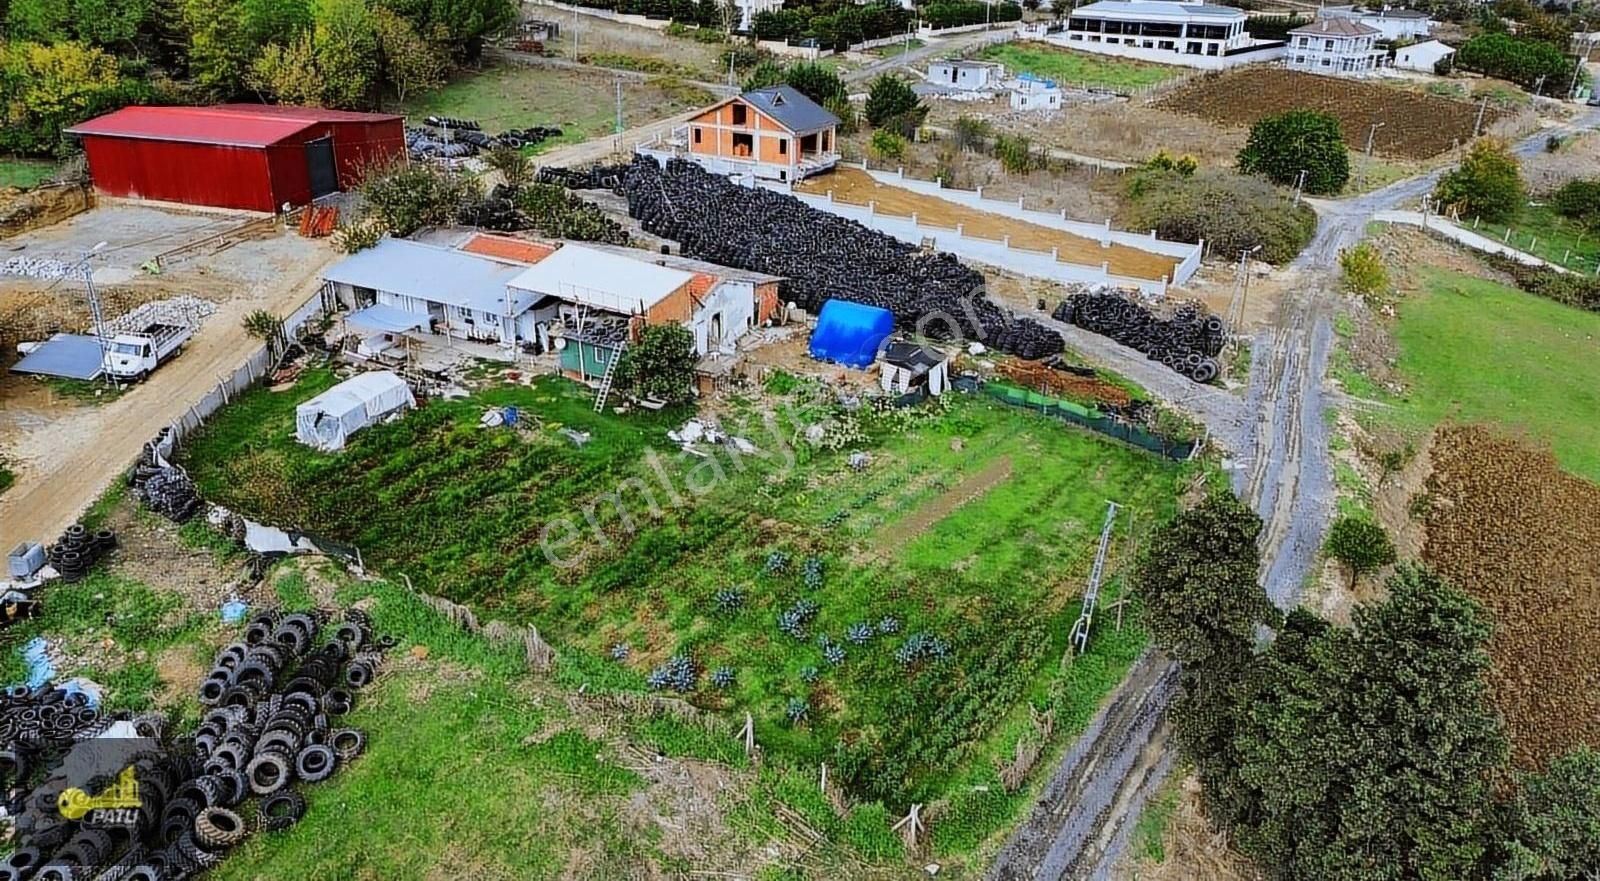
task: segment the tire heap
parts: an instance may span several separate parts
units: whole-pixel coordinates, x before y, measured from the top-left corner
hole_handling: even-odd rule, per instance
[[[477,121],[430,115],[424,119],[425,127],[410,127],[405,130],[405,139],[410,157],[415,160],[438,158],[463,158],[502,146],[514,148],[538,144],[548,139],[561,136],[562,131],[559,127],[534,126],[522,129],[509,129],[497,135],[487,135]]]
[[[1220,368],[1216,358],[1227,341],[1224,321],[1193,302],[1180,305],[1169,319],[1158,318],[1151,310],[1123,295],[1107,293],[1078,293],[1061,302],[1052,315],[1055,319],[1111,338],[1138,351],[1199,383],[1208,383],[1218,376]]]
[[[366,741],[362,730],[336,726],[336,720],[354,707],[354,694],[372,681],[391,638],[374,638],[370,618],[350,609],[322,642],[326,621],[322,615],[261,612],[251,618],[243,639],[222,649],[201,692],[201,703],[209,707],[193,736],[165,739],[160,715],[131,720],[145,748],[131,758],[140,801],[132,824],[100,828],[67,817],[56,807],[68,782],[59,766],[42,784],[15,797],[10,807],[17,820],[17,848],[0,863],[0,881],[50,881],[88,878],[124,881],[180,881],[221,863],[227,851],[244,840],[252,828],[275,830],[290,827],[304,815],[307,803],[291,784],[320,782],[361,753]],[[0,752],[0,779],[24,786],[39,768],[61,759],[62,747],[91,740],[108,729],[113,721],[65,692],[20,688],[0,694],[0,736],[9,746]]]
[[[147,442],[129,477],[129,485],[135,489],[145,507],[177,523],[185,523],[203,508],[203,503],[193,482],[182,468],[160,464],[156,458],[156,442]]]
[[[890,310],[900,326],[914,326],[927,316],[923,332],[937,339],[968,338],[1027,359],[1038,359],[1064,350],[1060,335],[1031,320],[1013,317],[983,295],[983,276],[948,254],[925,254],[913,246],[849,220],[810,207],[791,196],[764,189],[741,186],[685,160],[670,160],[664,169],[650,157],[638,156],[628,168],[622,185],[631,215],[651,234],[681,242],[683,254],[723,265],[785,277],[780,296],[814,313],[827,299],[840,299]],[[614,170],[592,170],[602,179]]]
[[[117,546],[117,540],[113,531],[105,528],[91,533],[83,524],[73,524],[67,528],[58,541],[46,551],[47,561],[60,575],[63,582],[74,583],[81,581],[98,561]]]
[[[580,170],[549,166],[540,168],[537,180],[541,183],[559,185],[568,189],[589,190],[609,190],[621,195],[625,195],[625,183],[630,164],[604,165],[597,164],[586,169]]]

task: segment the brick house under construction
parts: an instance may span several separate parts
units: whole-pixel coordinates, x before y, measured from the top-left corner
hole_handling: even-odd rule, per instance
[[[673,131],[671,138],[640,146],[639,152],[663,160],[674,157],[691,159],[715,174],[746,174],[787,183],[833,168],[838,163],[837,117],[790,86],[782,85],[748,92],[710,106]]]

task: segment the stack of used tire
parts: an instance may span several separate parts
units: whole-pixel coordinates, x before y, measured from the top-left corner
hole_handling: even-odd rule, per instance
[[[106,529],[90,532],[82,523],[69,526],[56,543],[50,546],[46,553],[47,562],[59,573],[64,582],[73,583],[81,581],[95,564],[118,545],[114,531]]]
[[[631,215],[650,234],[680,242],[682,254],[733,267],[781,276],[780,296],[814,313],[827,299],[839,299],[887,309],[901,327],[913,327],[932,338],[971,340],[1028,359],[1043,358],[1064,350],[1060,335],[1032,320],[1011,315],[985,296],[983,276],[946,253],[930,253],[854,222],[810,207],[788,194],[739,185],[685,160],[670,160],[664,167],[650,157],[638,156],[627,169],[622,188]],[[605,183],[616,174],[613,166],[584,171],[542,170],[540,179],[586,189]]]
[[[1216,360],[1227,340],[1226,326],[1222,319],[1194,303],[1182,303],[1169,318],[1161,318],[1145,306],[1122,294],[1086,292],[1073,295],[1059,305],[1053,313],[1054,318],[1111,338],[1138,351],[1199,383],[1210,382],[1218,376],[1220,368]]]
[[[193,482],[182,468],[162,462],[157,456],[154,443],[146,443],[143,452],[129,475],[129,483],[134,488],[145,507],[177,523],[185,523],[203,508],[203,503]]]
[[[103,829],[61,811],[68,782],[60,765],[37,788],[22,791],[9,806],[17,822],[17,848],[0,863],[0,881],[91,878],[124,881],[180,881],[215,866],[254,829],[275,830],[290,827],[304,815],[307,803],[292,785],[323,781],[361,754],[367,740],[360,729],[338,726],[338,719],[352,710],[357,692],[372,682],[391,639],[374,637],[370,618],[351,609],[331,628],[324,615],[270,611],[252,615],[242,640],[223,648],[200,696],[208,708],[193,736],[166,739],[161,716],[131,719],[141,747],[126,761],[138,783],[138,806],[126,823]],[[43,762],[61,761],[63,745],[86,743],[113,724],[107,716],[57,692],[14,689],[0,695],[0,736],[11,745],[0,753],[0,784],[25,784]],[[98,790],[112,781],[97,779],[89,788]]]
[[[586,169],[578,170],[551,166],[541,167],[537,180],[542,183],[559,185],[569,189],[592,190],[610,190],[620,195],[625,194],[624,185],[629,168],[628,164],[605,165],[597,164]]]

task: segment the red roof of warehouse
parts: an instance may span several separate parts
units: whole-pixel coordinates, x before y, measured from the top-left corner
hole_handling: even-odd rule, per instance
[[[66,130],[70,134],[252,147],[266,147],[291,137],[319,122],[360,120],[375,121],[399,118],[377,114],[349,114],[317,108],[278,107],[263,105],[221,105],[209,107],[172,106],[132,106],[92,119]]]

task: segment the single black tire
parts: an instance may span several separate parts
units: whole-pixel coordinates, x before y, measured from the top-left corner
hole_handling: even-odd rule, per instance
[[[336,753],[341,763],[348,763],[361,754],[364,749],[366,740],[364,732],[359,729],[346,728],[332,731],[328,738],[328,744]]]
[[[319,744],[311,744],[300,750],[296,760],[296,772],[300,779],[308,783],[320,782],[331,776],[338,766],[338,755],[331,746]]]
[[[354,694],[346,688],[332,688],[323,697],[323,711],[330,716],[338,716],[348,714],[354,707]]]
[[[194,829],[196,842],[204,849],[215,852],[235,846],[243,840],[247,833],[244,822],[238,814],[225,808],[211,807],[202,811],[196,818]]]
[[[256,755],[245,769],[252,791],[259,795],[270,795],[283,789],[292,782],[293,774],[292,763],[288,757],[279,753],[268,752]]]
[[[297,791],[287,789],[271,795],[261,801],[258,810],[258,824],[262,829],[272,831],[286,829],[298,822],[306,813],[306,801]]]

